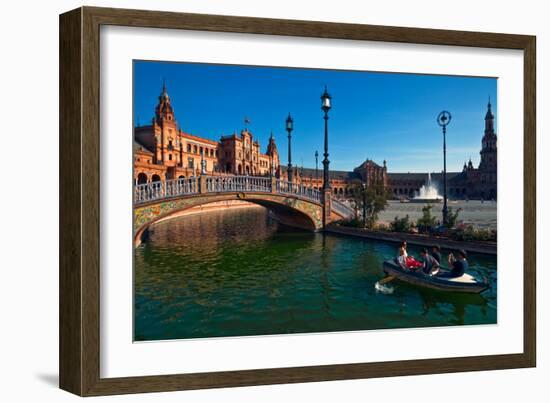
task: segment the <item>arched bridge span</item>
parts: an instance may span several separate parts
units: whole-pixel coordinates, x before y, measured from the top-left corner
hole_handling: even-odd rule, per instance
[[[157,221],[184,210],[197,206],[227,200],[241,200],[261,205],[271,210],[278,218],[282,222],[288,225],[315,231],[321,230],[327,223],[352,216],[354,211],[346,205],[336,200],[326,199],[318,190],[294,183],[268,177],[230,176],[200,176],[136,185],[134,189],[134,239],[136,244],[140,243],[144,234],[149,226]],[[326,215],[322,213],[327,208]]]

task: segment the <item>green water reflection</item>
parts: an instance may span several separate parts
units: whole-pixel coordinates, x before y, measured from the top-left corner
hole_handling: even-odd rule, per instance
[[[472,254],[469,258],[472,274],[489,277],[491,289],[481,295],[448,294],[407,285],[396,281],[393,294],[381,294],[374,289],[375,282],[382,277],[382,262],[396,254],[396,244],[299,231],[281,227],[269,217],[263,208],[251,208],[207,213],[177,218],[154,225],[149,242],[135,250],[135,267],[134,324],[136,341],[209,337],[336,331],[496,323],[496,257]],[[417,256],[418,249],[410,248],[410,252]]]

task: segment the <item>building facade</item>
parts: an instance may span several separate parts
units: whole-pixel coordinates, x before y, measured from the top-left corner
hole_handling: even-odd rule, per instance
[[[167,89],[164,85],[150,125],[138,126],[134,128],[134,180],[137,184],[202,175],[241,175],[264,176],[268,175],[272,172],[278,175],[280,165],[278,151],[272,135],[265,154],[261,152],[259,142],[253,138],[253,134],[249,130],[245,129],[238,135],[221,136],[219,141],[212,140],[186,133],[179,128]]]

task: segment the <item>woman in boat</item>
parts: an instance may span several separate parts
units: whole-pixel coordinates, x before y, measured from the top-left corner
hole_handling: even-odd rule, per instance
[[[401,246],[400,246],[398,250],[398,255],[396,259],[397,262],[401,268],[406,269],[407,269],[407,254],[406,249]]]
[[[403,240],[400,245],[398,251],[398,256],[401,255],[401,251],[405,252],[404,253],[405,258],[409,257],[408,256],[407,249],[407,242],[404,240]]]
[[[463,276],[468,269],[467,255],[466,251],[461,249],[457,253],[456,258],[451,252],[448,256],[448,263],[451,271],[447,273],[443,273],[438,275],[440,277],[447,277],[452,278],[459,277]]]
[[[414,270],[415,269],[421,267],[421,263],[412,256],[408,255],[407,250],[407,242],[403,240],[398,250],[397,263],[404,269]]]

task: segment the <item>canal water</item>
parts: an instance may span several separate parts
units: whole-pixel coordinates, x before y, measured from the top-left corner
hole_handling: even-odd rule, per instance
[[[180,217],[161,222],[152,227],[150,240],[135,250],[134,337],[136,341],[214,337],[379,329],[461,325],[493,324],[497,321],[496,257],[470,254],[469,258],[471,274],[488,277],[492,287],[481,295],[453,294],[420,288],[397,281],[390,282],[392,294],[376,291],[374,284],[383,277],[382,262],[396,254],[397,244],[333,235],[300,231],[281,226],[270,218],[265,209],[258,207],[218,211]],[[410,247],[409,252],[418,257],[418,249]]]

